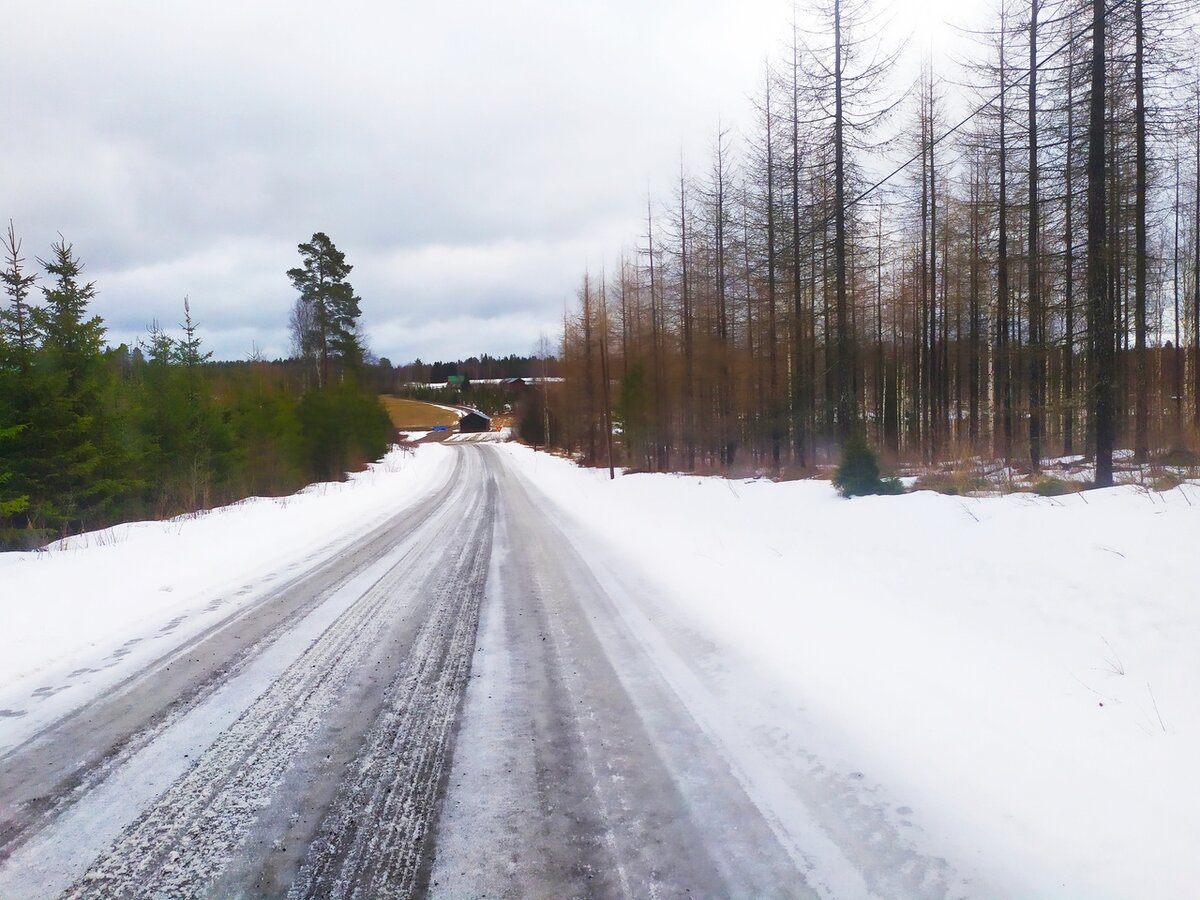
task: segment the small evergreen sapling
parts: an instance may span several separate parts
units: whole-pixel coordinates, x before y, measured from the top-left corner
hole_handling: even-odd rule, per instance
[[[860,429],[851,434],[844,447],[841,461],[833,480],[833,484],[844,497],[880,494],[890,495],[904,493],[904,486],[898,479],[893,477],[881,478],[875,453],[869,447]]]

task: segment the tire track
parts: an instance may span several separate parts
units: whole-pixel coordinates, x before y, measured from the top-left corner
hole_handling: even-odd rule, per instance
[[[113,688],[108,695],[38,732],[23,744],[0,756],[0,868],[34,834],[48,827],[67,810],[224,685],[260,653],[365,568],[420,531],[454,500],[456,487],[464,481],[464,462],[458,459],[446,482],[361,541],[265,593],[263,597],[176,647],[152,665]]]
[[[431,836],[442,796],[455,728],[472,661],[481,603],[489,568],[495,510],[495,482],[488,479],[484,513],[458,553],[456,565],[464,577],[443,582],[429,618],[415,640],[409,660],[388,691],[385,710],[370,733],[350,777],[344,785],[289,895],[290,900],[409,897],[424,890],[432,857]]]
[[[417,740],[432,746],[410,748],[406,758],[420,762],[411,771],[421,779],[438,769],[457,708],[457,695],[450,686],[466,679],[481,580],[490,547],[491,497],[459,500],[470,492],[463,483],[423,529],[410,551],[352,605],[205,751],[194,766],[153,803],[65,894],[73,898],[190,897],[207,895],[222,870],[238,854],[249,831],[282,782],[291,764],[320,730],[352,675],[364,666],[396,616],[405,608],[412,613],[412,597],[427,597],[427,616],[399,683],[416,685],[420,690],[399,690],[373,734],[391,735],[384,723],[397,714]],[[408,810],[404,826],[392,830],[400,834],[411,826],[421,831],[418,810]],[[463,520],[481,522],[464,545],[458,524]],[[432,807],[432,795],[412,794],[416,801]],[[392,764],[384,760],[366,768],[374,773]],[[452,636],[448,642],[434,639],[443,632]],[[394,780],[409,770],[396,767]],[[421,704],[441,698],[427,709]]]
[[[435,897],[814,897],[814,891],[730,766],[733,761],[713,742],[619,619],[613,600],[556,521],[557,512],[500,452],[480,449],[500,489],[504,507],[498,517],[495,575],[479,641],[481,664],[466,693],[458,752],[437,839],[438,855],[428,892]]]

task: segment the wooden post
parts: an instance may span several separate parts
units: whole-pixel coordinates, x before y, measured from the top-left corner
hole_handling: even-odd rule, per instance
[[[602,382],[602,393],[604,412],[603,418],[605,430],[606,451],[610,480],[615,479],[615,473],[613,457],[609,366],[608,357],[608,323],[607,316],[606,281],[602,271],[600,282],[601,324],[600,351]]]

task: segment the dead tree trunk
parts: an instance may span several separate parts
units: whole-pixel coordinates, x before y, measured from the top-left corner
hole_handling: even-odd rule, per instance
[[[1107,487],[1113,485],[1113,455],[1115,436],[1114,380],[1115,358],[1115,336],[1114,295],[1108,272],[1109,260],[1105,166],[1106,132],[1106,0],[1093,0],[1091,80],[1089,107],[1088,200],[1088,286],[1091,334],[1095,373],[1092,386],[1091,411],[1094,420],[1096,476],[1096,487]]]
[[[841,21],[841,0],[834,0],[834,207],[835,225],[834,244],[836,340],[835,382],[837,426],[840,435],[844,441],[851,432],[856,412],[853,391],[853,377],[855,365],[853,339],[850,330],[847,276],[847,258],[844,123],[842,26]]]
[[[1147,366],[1147,277],[1146,264],[1147,242],[1146,213],[1147,176],[1146,119],[1144,81],[1144,37],[1143,0],[1134,0],[1135,54],[1134,62],[1136,163],[1135,168],[1135,295],[1134,299],[1135,363],[1135,458],[1139,461],[1146,461],[1149,451],[1148,416],[1149,389]]]
[[[1013,424],[1009,342],[1010,332],[1010,306],[1008,228],[1006,86],[1007,76],[1005,50],[1007,34],[1007,19],[1002,13],[1000,39],[999,74],[1000,78],[998,166],[999,170],[998,215],[997,294],[995,361],[995,398],[997,410],[996,435],[998,442],[995,453],[1005,459],[1011,458]]]
[[[1041,303],[1041,281],[1039,243],[1037,80],[1038,67],[1037,52],[1038,19],[1040,0],[1031,0],[1029,32],[1028,119],[1029,134],[1027,271],[1028,277],[1028,357],[1029,447],[1031,468],[1036,472],[1041,468],[1044,365],[1042,343],[1043,313]]]

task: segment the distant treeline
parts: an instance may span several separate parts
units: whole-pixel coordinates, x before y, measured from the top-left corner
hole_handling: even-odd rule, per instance
[[[392,429],[363,365],[326,354],[323,377],[314,374],[313,357],[287,361],[211,362],[185,300],[181,337],[170,337],[156,322],[138,346],[107,347],[104,322],[88,311],[96,286],[81,279],[83,266],[69,242],[55,243],[47,260],[38,260],[45,277],[27,270],[11,226],[2,276],[6,300],[0,305],[0,547],[33,547],[55,537],[123,521],[171,516],[251,496],[289,493],[314,480],[334,479],[385,452]]]
[[[450,376],[461,375],[472,381],[489,379],[541,377],[558,375],[558,360],[552,357],[524,356],[513,354],[503,357],[493,357],[485,354],[479,357],[471,357],[465,360],[425,363],[418,359],[406,365],[394,366],[386,359],[380,359],[379,367],[385,375],[390,371],[389,390],[415,383],[445,383]]]

